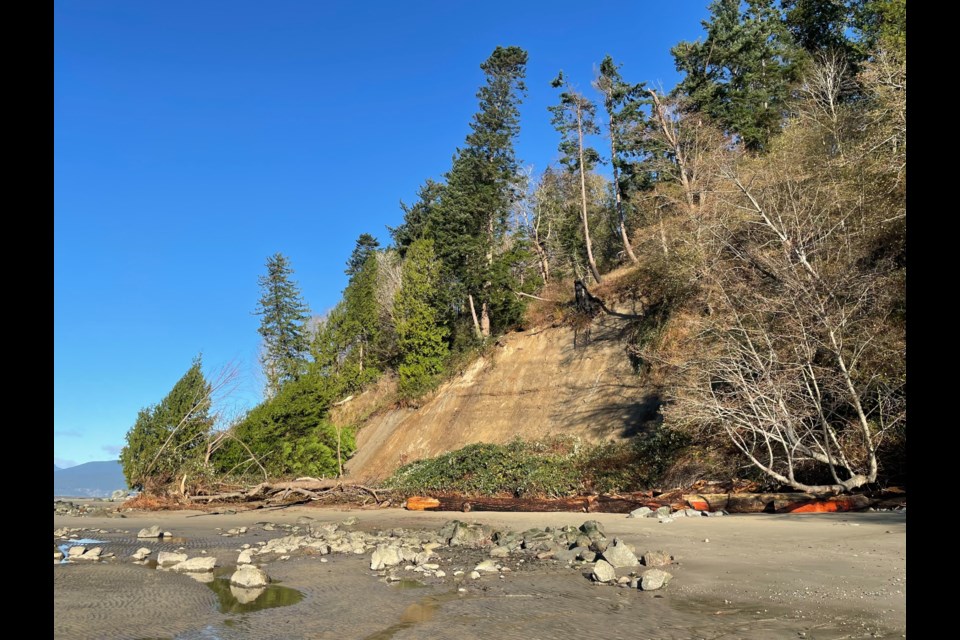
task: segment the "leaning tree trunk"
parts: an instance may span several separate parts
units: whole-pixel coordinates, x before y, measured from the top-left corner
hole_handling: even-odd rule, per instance
[[[613,118],[611,114],[610,123],[611,160],[613,171],[613,181],[615,197],[615,203],[619,221],[619,230],[625,250],[631,262],[637,265],[638,259],[634,253],[626,230],[621,191],[619,181],[619,175],[616,158],[617,158]]]
[[[582,110],[578,104],[577,109],[578,141],[579,147],[578,157],[579,161],[581,189],[581,214],[584,230],[585,239],[588,261],[593,276],[598,285],[602,280],[593,255],[587,213],[587,204],[585,180],[585,174],[582,121]]]

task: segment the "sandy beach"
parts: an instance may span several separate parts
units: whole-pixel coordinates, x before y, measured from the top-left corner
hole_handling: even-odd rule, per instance
[[[888,512],[679,518],[668,523],[616,514],[542,513],[446,513],[324,508],[305,506],[211,514],[193,511],[125,512],[122,517],[54,515],[54,529],[79,528],[78,537],[94,537],[111,557],[95,562],[54,563],[54,636],[59,639],[220,639],[224,640],[283,639],[539,638],[770,639],[902,638],[906,633],[906,512]],[[619,538],[640,552],[660,549],[674,556],[671,581],[663,590],[647,591],[595,584],[589,579],[590,565],[571,566],[553,559],[502,560],[509,571],[469,578],[475,563],[489,558],[488,550],[438,552],[445,578],[417,581],[415,572],[397,583],[370,569],[371,554],[334,553],[323,556],[299,549],[282,558],[255,558],[275,584],[300,593],[296,603],[253,611],[226,610],[211,582],[134,563],[129,556],[140,547],[164,550],[217,557],[218,577],[233,570],[242,545],[254,545],[290,534],[290,526],[341,522],[355,516],[350,531],[437,530],[450,520],[483,523],[502,530],[577,526],[590,519],[599,521],[610,539]],[[137,531],[155,524],[174,535],[172,539],[137,540]],[[227,537],[221,534],[238,527],[248,527],[243,535]]]

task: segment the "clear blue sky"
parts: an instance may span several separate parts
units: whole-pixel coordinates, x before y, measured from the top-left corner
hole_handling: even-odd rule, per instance
[[[231,409],[239,412],[259,402],[262,382],[258,362],[257,282],[268,256],[278,251],[289,257],[306,301],[317,316],[336,304],[345,285],[344,266],[358,235],[366,231],[388,244],[387,229],[401,222],[400,200],[410,203],[426,178],[440,179],[466,134],[483,76],[479,66],[499,44],[526,48],[528,96],[522,107],[518,157],[539,172],[557,159],[557,139],[546,108],[557,101],[549,82],[560,70],[588,94],[595,67],[608,52],[619,62],[625,79],[672,87],[679,79],[668,51],[675,42],[700,38],[708,1],[595,3],[566,1],[400,2],[193,0],[156,2],[57,0],[54,5],[54,366],[54,463],[63,466],[115,458],[140,408],[161,400],[201,351],[207,371],[234,361],[242,374]]]

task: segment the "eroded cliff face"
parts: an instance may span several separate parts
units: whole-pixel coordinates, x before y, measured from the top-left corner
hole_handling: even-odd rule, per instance
[[[589,330],[577,332],[567,327],[553,327],[509,334],[502,337],[489,355],[476,361],[442,387],[418,408],[383,409],[365,421],[357,436],[357,452],[346,464],[347,475],[357,482],[383,479],[404,463],[435,456],[477,442],[504,443],[518,437],[528,440],[570,435],[591,443],[631,436],[656,417],[659,398],[645,390],[633,370],[622,336],[627,324],[624,319],[603,315],[595,319]],[[361,396],[334,410],[333,420],[348,423],[372,399]]]

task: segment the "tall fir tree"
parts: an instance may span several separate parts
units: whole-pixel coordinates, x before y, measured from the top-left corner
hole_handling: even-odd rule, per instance
[[[306,329],[306,323],[309,318],[309,308],[303,300],[298,285],[292,278],[293,270],[287,258],[282,253],[276,253],[266,261],[267,274],[258,278],[261,294],[255,314],[261,316],[261,323],[258,332],[264,340],[261,361],[266,379],[266,395],[271,398],[289,381],[297,379],[305,369],[309,347]]]
[[[435,251],[443,266],[444,289],[449,293],[447,303],[452,306],[471,309],[477,331],[482,338],[491,335],[493,309],[504,288],[498,285],[496,274],[504,272],[495,265],[501,258],[511,207],[518,198],[518,163],[515,155],[514,141],[519,132],[519,107],[526,90],[524,82],[527,52],[517,47],[498,47],[481,66],[487,81],[478,91],[479,110],[473,117],[465,148],[459,150],[448,173],[436,210],[428,221],[424,236],[435,240]]]

